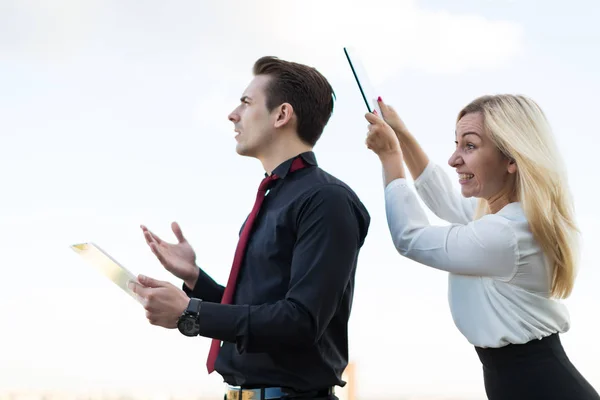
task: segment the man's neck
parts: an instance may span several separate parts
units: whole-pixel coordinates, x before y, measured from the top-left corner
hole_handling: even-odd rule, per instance
[[[312,146],[306,144],[300,141],[294,141],[292,142],[282,142],[278,143],[271,149],[267,155],[259,158],[265,171],[270,175],[274,169],[287,160],[305,152],[312,151]]]

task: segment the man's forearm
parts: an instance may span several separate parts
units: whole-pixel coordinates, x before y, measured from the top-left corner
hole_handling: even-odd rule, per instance
[[[239,352],[275,352],[285,348],[300,348],[312,346],[318,338],[318,333],[315,322],[309,313],[297,303],[288,299],[283,299],[273,304],[255,305],[229,305],[209,303],[203,303],[200,310],[199,323],[201,336],[212,338],[227,342],[235,343]]]
[[[196,266],[195,279],[190,278],[184,282],[183,289],[186,294],[190,297],[198,298],[208,302],[220,303],[225,289],[224,286],[218,284],[205,272],[200,268]]]

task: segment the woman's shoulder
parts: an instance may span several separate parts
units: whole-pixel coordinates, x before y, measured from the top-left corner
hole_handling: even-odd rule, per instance
[[[509,220],[513,220],[519,222],[526,221],[526,217],[524,211],[520,202],[513,202],[508,204],[496,213],[496,215]]]
[[[514,272],[507,278],[515,285],[531,291],[542,292],[547,290],[548,272],[547,261],[539,244],[532,233],[526,216],[520,203],[516,202],[507,205],[497,213],[485,215],[481,219],[490,235],[496,236],[493,240],[500,245],[510,243],[510,247],[513,249],[516,266]]]
[[[501,209],[497,212],[492,214],[486,214],[478,219],[474,220],[474,222],[479,221],[490,224],[497,224],[511,227],[515,227],[516,224],[522,226],[523,224],[527,225],[527,219],[523,209],[521,203],[517,202],[513,202],[508,204]]]
[[[506,230],[513,232],[512,233],[519,243],[524,241],[528,243],[533,238],[533,234],[530,229],[526,215],[520,202],[514,202],[508,204],[496,213],[483,216],[482,219],[486,219],[491,224],[504,226]]]
[[[534,246],[533,236],[529,228],[527,220],[520,203],[510,203],[496,213],[483,215],[479,218],[472,221],[467,225],[475,236],[484,241],[492,248],[504,249],[511,248],[516,256],[520,253],[519,249]]]
[[[521,205],[519,202],[514,202],[508,204],[498,211],[499,212],[485,214],[480,217],[473,220],[472,223],[477,223],[477,222],[490,224],[494,224],[509,225],[514,222],[527,222],[525,214]]]

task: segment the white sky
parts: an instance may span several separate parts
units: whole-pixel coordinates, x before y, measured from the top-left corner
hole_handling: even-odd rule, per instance
[[[584,242],[581,273],[569,304],[573,328],[562,339],[571,360],[600,391],[600,346],[596,346],[600,300],[596,295],[600,274],[594,248],[600,241],[594,163],[600,143],[597,119],[600,29],[596,22],[600,14],[599,2],[543,2],[511,0],[411,1],[306,1],[297,3],[273,1],[202,1],[158,2],[57,0],[52,2],[0,0],[0,217],[0,314],[3,318],[0,345],[0,392],[22,388],[211,394],[221,394],[221,377],[204,372],[209,339],[188,339],[177,333],[148,325],[143,310],[125,294],[78,259],[68,245],[93,240],[134,271],[180,284],[165,272],[146,247],[138,225],[144,223],[171,241],[170,221],[177,220],[196,249],[200,265],[222,283],[228,275],[240,225],[250,208],[263,171],[258,161],[236,156],[231,123],[226,119],[250,79],[253,60],[268,54],[313,65],[328,77],[338,95],[333,117],[315,151],[321,166],[352,186],[371,212],[372,224],[360,261],[351,327],[351,358],[358,363],[358,394],[368,398],[404,395],[484,396],[481,368],[474,350],[452,324],[446,297],[446,274],[402,259],[393,248],[385,222],[380,167],[375,156],[364,147],[365,109],[341,48],[350,44],[360,50],[371,79],[385,100],[396,107],[434,161],[444,165],[453,149],[454,116],[469,100],[484,93],[525,93],[540,103],[551,120],[567,164]]]

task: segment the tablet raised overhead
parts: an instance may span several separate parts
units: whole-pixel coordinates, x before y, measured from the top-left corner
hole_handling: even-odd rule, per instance
[[[366,72],[366,70],[356,50],[348,47],[344,47],[344,52],[358,86],[363,99],[369,112],[372,112],[376,110],[380,117],[382,115],[381,110],[378,104],[377,99],[380,93],[376,93],[374,88]]]
[[[84,259],[119,287],[139,302],[142,303],[139,298],[128,286],[129,280],[138,283],[137,277],[111,257],[110,255],[93,243],[81,243],[69,246]]]

